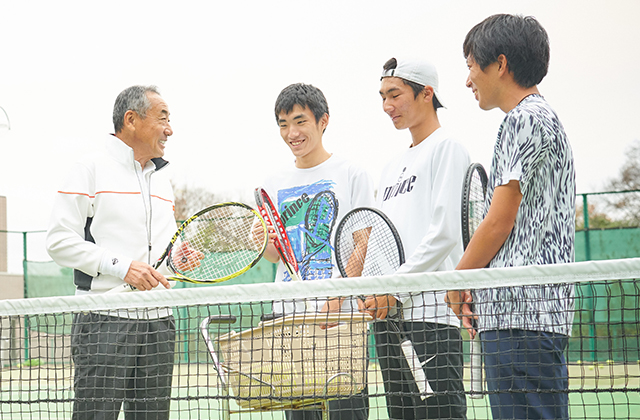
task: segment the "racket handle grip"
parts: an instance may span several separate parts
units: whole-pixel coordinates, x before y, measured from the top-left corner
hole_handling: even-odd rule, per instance
[[[423,400],[428,397],[433,395],[433,391],[429,384],[424,372],[422,365],[414,348],[411,341],[407,339],[401,342],[401,347],[415,382],[420,392],[420,398]]]
[[[477,399],[482,398],[483,387],[482,366],[482,361],[481,344],[478,333],[476,333],[475,338],[470,343],[470,388],[471,392],[469,397]]]
[[[120,285],[119,285],[107,291],[106,293],[115,293],[130,292],[136,290],[133,286],[127,283],[124,284]]]

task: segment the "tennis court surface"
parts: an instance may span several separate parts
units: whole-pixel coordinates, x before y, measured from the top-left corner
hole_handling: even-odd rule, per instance
[[[640,258],[542,266],[304,282],[206,286],[150,293],[136,292],[96,296],[41,298],[0,301],[0,411],[2,419],[70,419],[76,396],[74,390],[75,368],[71,349],[73,320],[80,314],[95,313],[106,316],[122,314],[123,310],[139,309],[146,316],[171,307],[176,327],[170,396],[156,398],[170,401],[171,419],[284,418],[284,409],[317,409],[326,412],[327,401],[345,400],[359,395],[367,387],[370,419],[388,419],[386,393],[381,369],[380,350],[375,347],[377,329],[369,317],[357,312],[334,315],[298,313],[266,320],[281,301],[343,297],[357,301],[358,297],[374,295],[415,296],[448,290],[493,289],[497,287],[536,288],[543,291],[555,284],[571,292],[562,303],[565,313],[556,319],[572,319],[567,349],[564,353],[568,368],[568,388],[539,391],[545,394],[568,395],[571,419],[638,419],[640,399]],[[468,419],[490,419],[489,397],[500,392],[488,390],[484,381],[481,390],[472,392],[470,380],[469,335],[463,330],[464,389],[458,392],[466,401]],[[87,407],[96,402],[137,403],[128,390],[96,389]],[[444,385],[449,379],[438,373],[428,373],[429,392],[421,394],[428,400],[452,394]],[[418,401],[421,392],[408,368],[400,378]],[[514,387],[508,391],[516,394],[537,393]],[[402,308],[406,318],[416,308]],[[406,365],[407,361],[399,356],[397,362]],[[412,343],[416,349],[426,343]]]

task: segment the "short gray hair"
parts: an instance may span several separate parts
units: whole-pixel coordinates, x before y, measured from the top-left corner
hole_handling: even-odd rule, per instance
[[[144,119],[148,110],[152,106],[146,94],[150,92],[160,95],[158,88],[153,85],[146,86],[136,85],[123,90],[116,99],[113,111],[113,121],[115,133],[119,133],[124,128],[124,117],[127,111],[134,111]]]

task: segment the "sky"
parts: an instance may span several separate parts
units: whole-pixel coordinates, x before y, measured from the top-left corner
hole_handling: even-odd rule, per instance
[[[280,134],[272,111],[277,94],[290,83],[305,82],[321,88],[329,103],[330,121],[323,140],[327,150],[351,160],[369,171],[376,185],[384,162],[410,145],[410,132],[396,130],[383,110],[379,94],[381,66],[391,57],[423,57],[433,62],[439,70],[441,98],[447,108],[439,111],[440,122],[450,134],[466,146],[473,160],[489,167],[497,130],[504,116],[501,110],[481,111],[465,81],[468,73],[461,46],[468,29],[494,13],[513,13],[535,16],[550,34],[551,56],[549,72],[538,88],[559,115],[572,145],[576,164],[578,193],[601,191],[606,181],[616,176],[625,158],[625,149],[640,136],[640,58],[638,44],[640,37],[640,0],[531,1],[378,1],[329,0],[319,1],[123,1],[96,2],[64,1],[4,1],[0,15],[0,104],[10,117],[11,130],[0,129],[0,194],[7,197],[9,230],[46,230],[56,191],[72,163],[100,145],[105,134],[113,132],[111,117],[114,99],[122,89],[135,84],[156,84],[170,107],[173,132],[165,150],[176,184],[207,188],[224,200],[231,198],[251,203],[252,190],[268,176],[294,161]]]

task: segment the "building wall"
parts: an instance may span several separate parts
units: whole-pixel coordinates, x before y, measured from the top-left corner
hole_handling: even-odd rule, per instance
[[[23,276],[19,274],[14,274],[0,273],[0,300],[11,299],[15,299],[24,298],[23,294],[24,290]]]
[[[3,232],[7,230],[7,216],[6,197],[0,195],[0,273],[7,272],[8,268],[7,249],[7,233]]]

